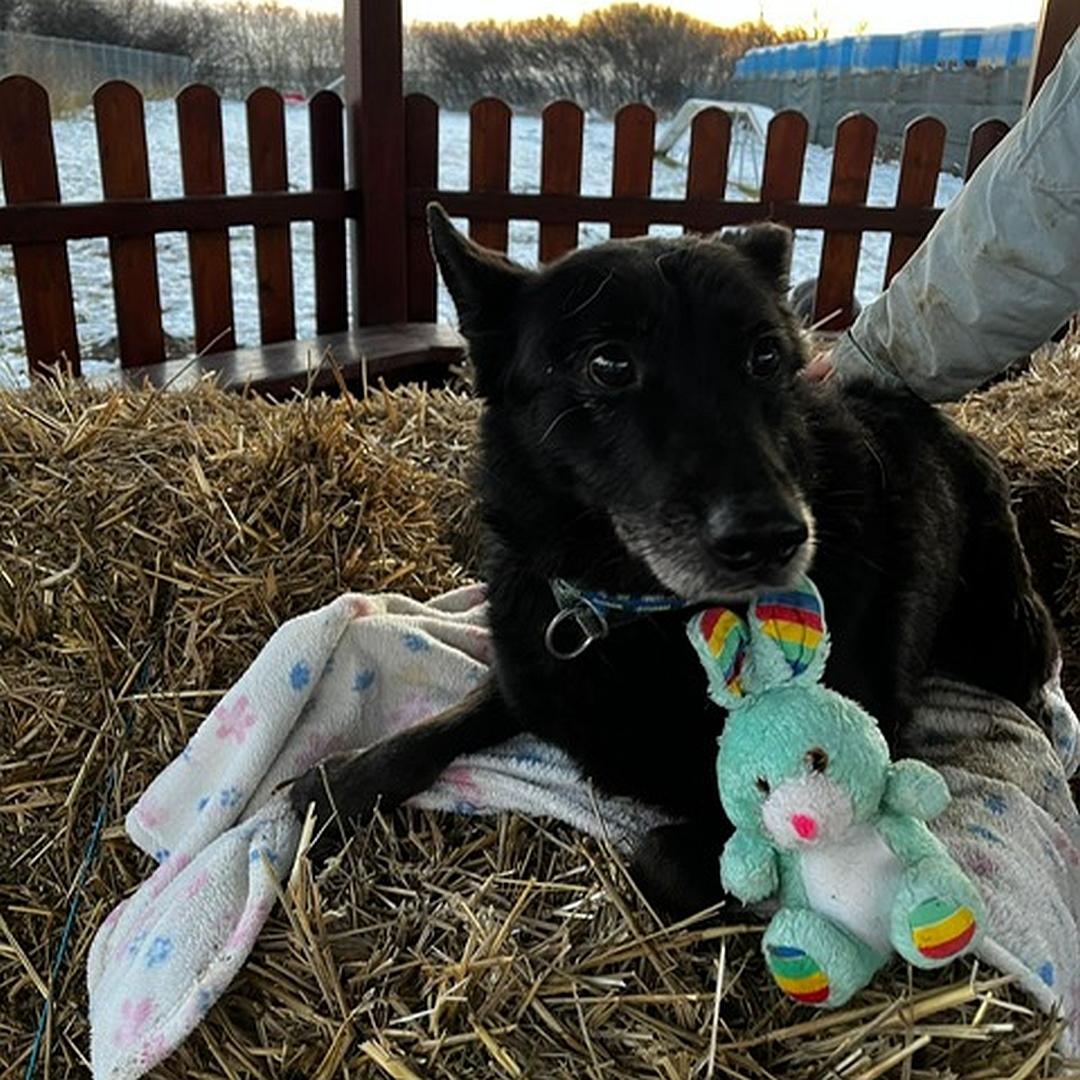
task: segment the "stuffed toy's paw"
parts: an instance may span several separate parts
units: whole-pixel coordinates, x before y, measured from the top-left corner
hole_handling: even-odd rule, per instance
[[[779,911],[770,922],[763,939],[763,948],[768,968],[779,988],[796,1001],[826,1008],[840,1007],[868,983],[887,958],[832,921],[807,908],[786,908]]]
[[[736,832],[725,845],[721,858],[721,881],[725,890],[735,895],[745,904],[755,903],[765,899],[777,891],[779,884],[779,870],[775,852],[768,844],[743,832]]]
[[[891,764],[888,770],[885,792],[880,806],[897,814],[912,816],[921,820],[930,820],[944,811],[950,800],[949,790],[942,775],[934,768],[918,760],[904,759]]]
[[[976,888],[950,859],[924,861],[906,869],[894,899],[891,922],[891,940],[896,951],[913,965],[924,968],[941,967],[976,947],[986,922],[985,906]]]

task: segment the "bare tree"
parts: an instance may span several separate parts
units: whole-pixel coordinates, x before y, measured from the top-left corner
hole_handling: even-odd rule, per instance
[[[192,53],[198,77],[214,86],[223,94],[242,97],[260,85],[271,85],[283,90],[311,94],[331,82],[342,70],[343,41],[340,17],[301,12],[275,0],[241,1],[227,6],[211,7],[193,2],[186,10],[201,17],[204,25],[200,38]]]
[[[540,109],[554,99],[568,98],[609,115],[628,101],[642,101],[661,111],[674,110],[688,96],[721,96],[737,59],[749,48],[806,35],[779,34],[762,21],[724,29],[658,5],[621,2],[583,17],[577,24],[551,17],[512,22],[483,21],[463,27],[448,23],[411,26],[405,35],[407,89],[425,91],[445,106],[460,108],[483,96],[497,96],[517,108]],[[234,0],[230,3],[192,0],[180,4],[157,0],[0,0],[0,24],[36,33],[184,54],[194,59],[196,77],[215,86],[222,94],[242,97],[261,84],[310,94],[331,82],[341,71],[344,46],[340,16],[301,12],[282,0]]]
[[[408,36],[410,88],[423,90],[449,107],[462,107],[480,96],[498,96],[513,105],[539,109],[555,98],[571,98],[588,107],[609,114],[630,101],[643,101],[662,111],[675,110],[688,96],[720,96],[733,73],[736,59],[752,46],[799,38],[799,33],[780,35],[762,22],[724,29],[661,6],[620,3],[585,16],[575,25],[553,17],[517,22],[480,22],[461,27],[449,23],[413,26]]]
[[[105,0],[53,0],[49,3],[41,3],[30,0],[18,0],[11,13],[11,28],[40,35],[114,44],[124,36],[123,24]]]

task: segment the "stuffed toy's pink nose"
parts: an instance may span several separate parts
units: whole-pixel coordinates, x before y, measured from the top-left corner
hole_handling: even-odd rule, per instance
[[[796,833],[801,839],[808,840],[814,839],[818,830],[818,825],[814,818],[803,814],[794,814],[791,818],[791,824]]]

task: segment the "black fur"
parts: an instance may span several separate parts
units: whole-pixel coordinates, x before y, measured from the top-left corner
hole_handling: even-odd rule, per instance
[[[826,680],[870,708],[898,751],[916,687],[928,670],[955,675],[1033,709],[1056,650],[1048,617],[1034,590],[1009,508],[1006,482],[988,451],[919,399],[859,387],[843,392],[802,378],[802,342],[785,299],[791,235],[768,224],[718,238],[616,241],[577,251],[544,270],[531,273],[469,243],[436,207],[429,216],[435,254],[459,312],[484,407],[478,488],[487,540],[485,569],[496,658],[493,684],[454,714],[299,780],[294,804],[332,800],[346,818],[367,813],[378,796],[393,804],[424,787],[455,754],[526,729],[565,747],[598,786],[660,805],[689,823],[655,834],[639,854],[637,869],[655,899],[681,911],[718,898],[716,855],[727,833],[716,791],[713,755],[723,713],[707,701],[703,672],[685,637],[686,610],[628,620],[573,660],[556,659],[545,646],[545,630],[556,614],[552,578],[614,593],[674,593],[690,604],[745,600],[762,587],[784,586],[808,568],[823,595],[834,644]]]

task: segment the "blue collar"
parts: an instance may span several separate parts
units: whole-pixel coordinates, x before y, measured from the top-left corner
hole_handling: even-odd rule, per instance
[[[577,658],[593,643],[607,637],[612,620],[625,621],[633,618],[686,609],[691,603],[671,593],[637,595],[616,593],[580,588],[561,578],[551,579],[550,585],[558,610],[546,628],[544,638],[547,651],[557,659],[566,660]],[[567,649],[556,644],[555,637],[560,625],[572,619],[581,635],[577,643]]]

